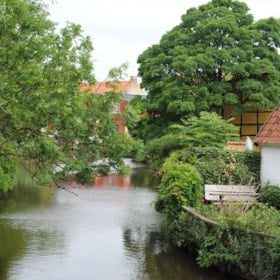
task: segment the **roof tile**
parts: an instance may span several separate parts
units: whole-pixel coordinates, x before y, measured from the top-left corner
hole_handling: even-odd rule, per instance
[[[259,131],[254,139],[255,144],[256,143],[263,144],[280,144],[280,103],[276,108],[270,115]]]
[[[122,93],[127,92],[127,88],[129,83],[129,81],[119,81],[121,82],[112,83],[102,82],[98,82],[94,85],[92,86],[91,91],[93,93],[102,94],[107,92],[114,91],[120,92]]]
[[[89,91],[94,94],[103,94],[109,92],[116,92],[130,94],[144,94],[144,91],[141,89],[136,76],[131,76],[131,79],[126,81],[103,82],[96,82],[95,84],[91,85],[87,83],[82,84],[80,88],[83,91]]]

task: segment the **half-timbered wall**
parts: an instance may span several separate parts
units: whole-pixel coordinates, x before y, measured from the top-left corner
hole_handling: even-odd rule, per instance
[[[256,111],[251,110],[253,111],[247,111],[240,115],[237,115],[233,116],[234,118],[233,124],[237,125],[239,128],[240,137],[244,140],[245,140],[247,136],[251,137],[252,139],[256,135],[260,128],[265,122],[271,113],[272,111],[262,111],[254,110]],[[226,119],[232,117],[233,107],[234,106],[225,106],[224,111],[224,115],[222,116]]]

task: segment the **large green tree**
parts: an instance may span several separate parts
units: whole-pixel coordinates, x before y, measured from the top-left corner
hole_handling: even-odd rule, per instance
[[[39,0],[2,0],[0,4],[0,143],[0,191],[6,191],[13,186],[17,166],[24,166],[29,172],[40,184],[47,183],[52,174],[54,165],[60,163],[63,167],[64,172],[76,171],[82,181],[89,179],[92,172],[98,172],[90,163],[110,155],[115,148],[112,139],[115,135],[115,128],[111,114],[114,103],[117,95],[96,96],[86,92],[81,92],[79,87],[82,81],[94,82],[93,67],[91,60],[92,44],[89,38],[84,36],[81,27],[76,24],[69,24],[58,32],[56,26],[49,18],[47,7]],[[115,159],[108,163],[120,164],[120,157]]]
[[[235,110],[233,115],[251,109],[270,109],[280,102],[280,58],[278,51],[280,40],[280,20],[273,18],[263,19],[255,22],[253,17],[249,12],[249,8],[245,3],[233,0],[214,0],[197,8],[191,8],[181,18],[181,23],[162,36],[160,42],[148,48],[138,57],[139,73],[142,78],[142,86],[148,91],[147,110],[149,114],[148,125],[157,125],[163,133],[167,124],[174,122],[179,122],[182,117],[186,118],[192,115],[198,115],[202,111],[213,111],[219,114],[223,113],[224,106],[228,104],[234,105]]]

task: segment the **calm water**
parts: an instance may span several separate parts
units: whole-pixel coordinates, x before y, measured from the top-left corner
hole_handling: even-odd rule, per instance
[[[34,198],[39,198],[38,194],[21,191],[21,198],[10,202],[0,215],[0,280],[7,280],[65,280],[132,280],[136,279],[143,280],[211,280],[234,279],[211,270],[204,270],[197,267],[191,256],[183,250],[177,250],[170,248],[165,240],[161,227],[161,216],[153,209],[153,201],[156,194],[154,187],[158,179],[150,175],[142,168],[138,168],[127,178],[114,177],[100,178],[93,184],[78,188],[68,186],[68,191],[58,189],[49,203],[38,204]]]

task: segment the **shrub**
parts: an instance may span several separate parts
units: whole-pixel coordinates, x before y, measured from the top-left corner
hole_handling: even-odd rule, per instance
[[[228,151],[220,148],[206,147],[202,148],[198,148],[186,149],[180,152],[180,156],[177,157],[183,161],[194,165],[201,175],[205,184],[247,184],[253,178],[256,183],[259,183],[260,173],[260,154],[256,152],[246,152]]]
[[[234,152],[236,159],[236,160],[240,166],[242,166],[243,169],[245,165],[249,175],[254,178],[256,182],[259,182],[260,180],[260,172],[261,160],[261,156],[260,152],[250,151],[246,151],[242,152]]]
[[[223,149],[226,145],[226,143],[230,140],[238,139],[238,128],[231,123],[232,119],[225,120],[219,115],[213,112],[205,112],[201,111],[199,117],[193,116],[186,120],[182,120],[183,125],[173,125],[172,127],[174,131],[180,134],[183,138],[186,145],[196,147],[207,147],[218,148]]]
[[[242,211],[239,204],[231,205],[224,205],[223,208],[218,208],[213,205],[202,205],[199,209],[199,213],[210,220],[206,221],[186,211],[185,230],[186,245],[189,242],[195,246],[198,254],[197,261],[200,266],[205,267],[216,267],[223,271],[227,271],[240,275],[246,279],[261,279],[280,280],[279,270],[280,260],[280,256],[279,252],[280,246],[280,232],[279,228],[280,214],[276,209],[259,203],[255,205],[247,212]],[[218,222],[218,224],[208,223],[212,220]]]
[[[259,200],[260,202],[268,204],[270,206],[272,206],[279,210],[280,210],[280,187],[275,185],[265,185],[260,191],[260,195]]]
[[[164,164],[161,170],[162,172],[162,177],[157,198],[156,199],[155,206],[156,210],[164,214],[167,229],[174,243],[181,243],[181,241],[177,240],[175,233],[181,232],[183,224],[179,222],[182,211],[182,205],[186,205],[194,207],[197,206],[203,194],[202,178],[198,172],[193,166],[176,161],[173,157],[169,157]]]
[[[244,211],[244,205],[237,202],[236,203],[224,204],[223,207],[218,207],[215,205],[207,205],[207,207],[204,205],[198,208],[200,213],[208,218],[208,219],[213,220],[229,228],[233,228],[253,231],[260,232],[280,237],[280,230],[279,226],[280,220],[280,213],[274,208],[264,204],[260,203],[253,204],[249,211]]]
[[[165,200],[171,197],[171,196],[175,197],[180,207],[184,204],[190,206],[195,207],[198,203],[203,191],[202,180],[201,176],[195,168],[189,164],[179,162],[171,156],[166,161],[163,166],[161,170],[162,174],[161,183],[159,187],[159,195],[164,196]]]

